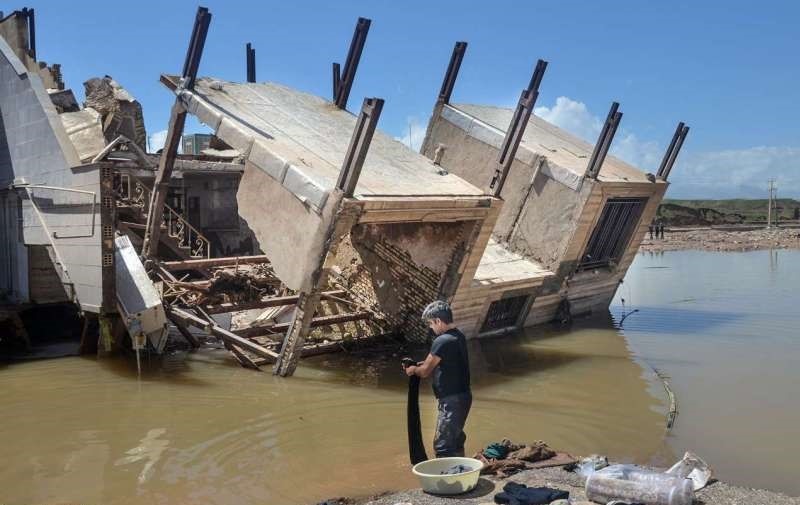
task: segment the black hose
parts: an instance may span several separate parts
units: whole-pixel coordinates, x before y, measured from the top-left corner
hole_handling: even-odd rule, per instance
[[[409,381],[407,403],[407,421],[408,443],[410,461],[412,465],[428,460],[423,441],[422,436],[419,403],[419,397],[420,377],[416,375],[411,375]],[[407,358],[403,360],[404,366],[415,363]]]

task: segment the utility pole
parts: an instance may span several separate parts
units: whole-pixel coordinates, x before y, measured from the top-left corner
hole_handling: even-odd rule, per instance
[[[775,223],[775,227],[778,228],[780,227],[780,219],[777,194],[777,186],[773,186],[773,195],[772,199],[773,207],[773,218]]]
[[[774,185],[774,179],[770,179],[769,182],[768,210],[767,223],[767,229],[771,229],[772,215],[772,204]]]

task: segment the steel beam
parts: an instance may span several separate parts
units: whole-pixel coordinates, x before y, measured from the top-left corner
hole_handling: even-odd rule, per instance
[[[676,132],[677,138],[673,138],[674,145],[671,143],[671,151],[669,155],[665,160],[666,164],[662,163],[663,167],[659,169],[659,177],[666,181],[671,171],[688,133],[690,128],[682,123],[679,123],[680,133]]]
[[[333,63],[334,81],[334,102],[337,107],[341,109],[346,109],[349,96],[354,80],[356,72],[365,43],[371,22],[370,19],[360,17],[357,22],[344,66],[340,73],[339,63]]]
[[[656,174],[657,177],[663,177],[665,169],[674,149],[681,134],[684,126],[684,122],[679,122],[677,126],[673,136],[667,149],[664,154],[662,161]]]
[[[346,198],[353,196],[366,156],[384,104],[384,100],[380,98],[365,98],[353,132],[337,182],[337,188],[341,190]]]
[[[248,83],[256,83],[256,74],[255,63],[256,61],[255,50],[249,42],[246,45],[246,79]]]
[[[547,66],[547,62],[540,59],[537,63],[528,87],[522,92],[498,154],[497,167],[489,188],[494,190],[493,195],[499,198],[519,146],[522,140],[526,128],[539,94],[538,89]]]
[[[165,145],[159,160],[159,164],[151,197],[142,252],[142,256],[147,257],[157,256],[165,201],[185,123],[187,113],[178,97],[172,108]],[[184,64],[182,76],[182,86],[186,89],[192,89],[198,70],[211,18],[207,8],[199,7],[197,13]]]
[[[193,89],[206,39],[207,34],[211,19],[211,14],[206,7],[198,7],[195,22],[187,51],[182,74],[184,81],[183,87],[190,90]]]
[[[585,173],[586,177],[596,178],[602,165],[604,159],[614,135],[616,129],[615,122],[618,127],[622,114],[618,112],[619,106],[619,102],[613,102],[594,148]]]
[[[464,41],[458,41],[455,44],[442,84],[437,101],[441,104],[445,104],[449,103],[465,52],[468,44]]]
[[[598,176],[616,133],[622,117],[623,113],[618,111],[614,115],[611,125],[604,142],[597,160],[596,169],[593,176],[596,180]]]

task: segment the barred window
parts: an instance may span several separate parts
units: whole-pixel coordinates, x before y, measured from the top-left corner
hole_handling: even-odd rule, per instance
[[[588,245],[579,265],[578,270],[584,270],[615,265],[620,261],[635,230],[647,201],[647,198],[612,198],[608,199],[597,224],[591,235]]]
[[[482,327],[481,332],[503,329],[516,326],[529,299],[527,295],[504,298],[491,303]]]

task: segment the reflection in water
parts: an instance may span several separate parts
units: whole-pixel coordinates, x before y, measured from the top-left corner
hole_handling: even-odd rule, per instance
[[[627,318],[624,325],[624,335],[637,356],[671,376],[671,385],[677,396],[680,413],[667,442],[674,452],[695,451],[713,465],[720,478],[742,485],[772,488],[794,495],[800,494],[797,457],[800,452],[800,440],[795,436],[800,425],[800,391],[797,387],[800,372],[796,364],[800,353],[798,297],[797,287],[800,283],[800,250],[778,250],[740,253],[713,253],[694,251],[671,252],[662,256],[638,255],[619,292],[611,311],[618,315],[622,311],[621,298],[626,298],[626,309],[639,308],[639,312]]]
[[[133,364],[123,361],[74,358],[17,364],[1,369],[0,460],[15,462],[0,473],[0,486],[6,503],[86,502],[115,504],[151,502],[256,503],[282,504],[309,503],[332,496],[360,496],[417,485],[408,466],[405,418],[406,378],[399,370],[399,356],[367,357],[342,354],[306,359],[295,377],[285,380],[235,367],[224,352],[187,353],[179,363],[174,356],[163,365],[152,359],[139,381]],[[513,337],[472,343],[471,355],[475,401],[467,427],[469,452],[505,437],[523,441],[543,439],[555,447],[580,454],[598,452],[626,460],[667,462],[674,457],[663,448],[665,402],[659,384],[632,358],[625,341],[608,319],[581,321],[569,331],[537,329]],[[426,443],[434,434],[435,403],[427,384],[420,400]]]
[[[115,462],[115,466],[130,464],[145,461],[145,463],[137,479],[140,484],[144,483],[148,479],[152,472],[153,467],[169,444],[169,440],[162,440],[158,438],[166,433],[166,429],[160,428],[149,430],[146,436],[141,440],[140,444],[136,447],[126,451],[127,456],[120,458]]]
[[[343,495],[360,496],[417,485],[409,471],[405,428],[406,377],[399,372],[399,356],[328,355],[304,361],[296,376],[285,380],[234,366],[224,350],[175,355],[161,362],[151,358],[138,381],[133,362],[71,358],[0,366],[0,461],[6,463],[0,476],[3,503],[247,503],[297,504]],[[666,464],[688,449],[709,460],[723,479],[800,494],[796,473],[800,440],[791,437],[800,425],[800,394],[798,390],[797,287],[800,277],[800,251],[762,251],[748,253],[673,252],[638,256],[611,310],[615,319],[632,312],[618,331],[609,316],[577,322],[568,330],[537,328],[515,336],[471,343],[475,402],[467,426],[469,453],[504,437],[525,442],[540,439],[575,454],[602,453],[615,459]],[[651,367],[669,374],[681,411],[664,444],[666,404],[664,392]],[[423,428],[428,444],[433,434],[435,403],[426,384],[421,400]]]

